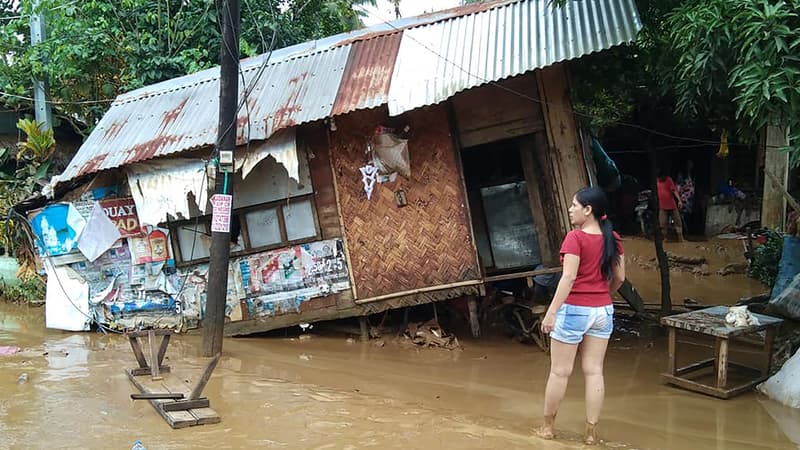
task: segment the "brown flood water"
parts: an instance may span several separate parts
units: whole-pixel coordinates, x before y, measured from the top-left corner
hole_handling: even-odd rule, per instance
[[[671,297],[674,305],[682,305],[685,298],[691,298],[701,304],[715,305],[720,304],[733,304],[741,298],[768,292],[769,289],[757,281],[742,274],[735,274],[724,276],[718,274],[719,270],[731,263],[745,263],[743,241],[735,240],[714,239],[709,241],[699,242],[666,242],[664,245],[667,252],[685,256],[706,258],[708,275],[696,275],[689,270],[671,269],[670,274]],[[632,282],[647,303],[660,303],[660,277],[653,242],[637,237],[623,237],[623,243],[626,255],[626,271],[628,279]]]
[[[560,439],[551,443],[530,436],[530,427],[538,423],[549,359],[536,348],[502,339],[464,342],[464,351],[407,349],[390,342],[384,348],[371,343],[347,343],[344,337],[228,339],[224,344],[224,355],[205,391],[223,422],[173,431],[146,402],[129,400],[134,390],[122,370],[135,364],[129,345],[121,336],[92,333],[67,333],[43,329],[43,310],[0,303],[0,345],[22,346],[21,354],[0,358],[0,449],[103,448],[128,449],[137,438],[149,449],[216,448],[356,449],[363,448],[512,448],[562,449],[585,448],[579,441],[583,418],[583,383],[577,366],[559,416]],[[638,338],[620,331],[613,339],[607,361],[607,400],[600,428],[607,449],[724,449],[797,448],[800,441],[800,421],[796,412],[749,392],[727,402],[661,385],[657,376],[665,365],[665,340],[657,328],[643,326]],[[206,360],[199,356],[200,335],[176,335],[166,355],[178,379],[196,381]],[[16,382],[21,373],[29,374],[26,384]]]

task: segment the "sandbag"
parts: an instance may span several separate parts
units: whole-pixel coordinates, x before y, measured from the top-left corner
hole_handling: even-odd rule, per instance
[[[800,350],[790,358],[778,372],[763,383],[757,386],[758,390],[772,399],[789,407],[794,408],[800,408]]]
[[[800,271],[800,238],[796,236],[786,235],[784,238],[782,254],[779,263],[779,270],[777,275],[775,284],[773,288],[771,297],[774,298],[782,293]]]

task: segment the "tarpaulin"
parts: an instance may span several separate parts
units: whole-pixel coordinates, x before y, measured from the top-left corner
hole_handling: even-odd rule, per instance
[[[197,207],[203,214],[206,208],[208,183],[206,179],[205,164],[203,160],[178,159],[134,164],[127,168],[128,180],[141,225],[156,225],[167,221],[168,214],[177,219],[187,219],[191,217],[187,194],[193,193]]]

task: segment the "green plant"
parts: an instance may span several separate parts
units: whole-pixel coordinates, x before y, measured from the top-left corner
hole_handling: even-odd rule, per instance
[[[766,286],[770,287],[774,285],[776,280],[779,268],[779,263],[782,255],[783,247],[783,237],[777,232],[771,231],[766,234],[766,242],[756,247],[753,253],[752,262],[748,271],[749,276],[759,281]]]
[[[43,303],[45,296],[46,286],[39,277],[33,277],[23,281],[18,285],[14,285],[0,284],[0,298],[7,302],[30,303]]]

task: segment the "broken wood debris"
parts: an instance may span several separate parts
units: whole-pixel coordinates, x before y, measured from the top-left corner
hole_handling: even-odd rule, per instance
[[[427,347],[437,347],[450,350],[457,349],[461,349],[458,339],[452,334],[449,335],[444,332],[436,320],[432,320],[422,323],[410,323],[404,332],[403,335],[413,343],[420,346]]]

